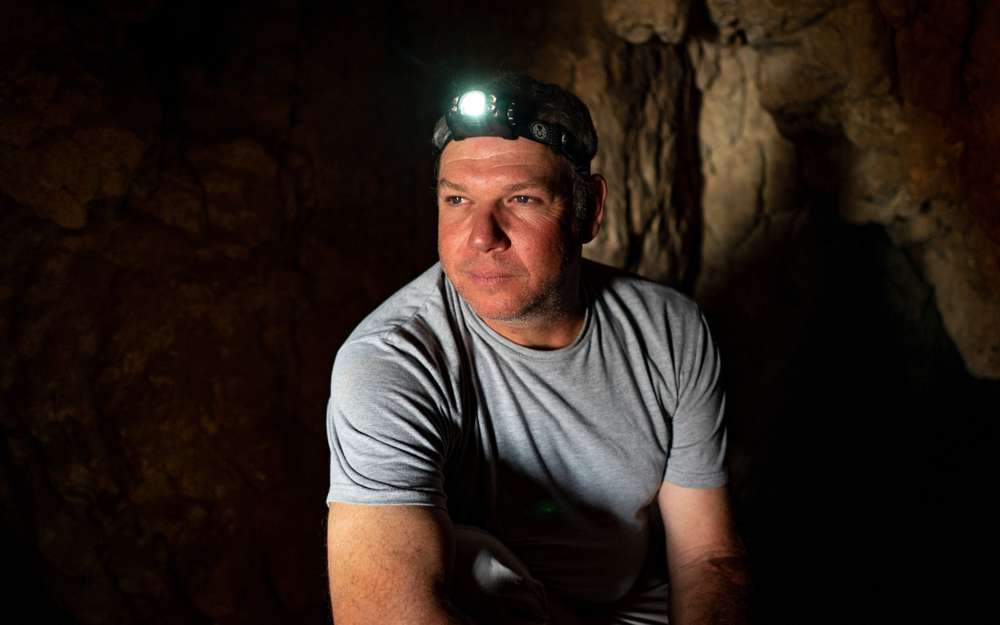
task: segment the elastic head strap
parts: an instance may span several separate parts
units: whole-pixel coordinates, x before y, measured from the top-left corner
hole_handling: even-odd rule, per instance
[[[450,133],[444,142],[480,136],[496,136],[512,140],[521,137],[546,145],[567,158],[578,172],[587,175],[590,171],[590,157],[572,133],[560,124],[542,121],[534,118],[538,108],[537,103],[511,100],[499,94],[489,94],[473,89],[455,97],[445,117]]]

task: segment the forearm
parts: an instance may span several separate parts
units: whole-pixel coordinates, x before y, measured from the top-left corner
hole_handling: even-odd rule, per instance
[[[369,624],[406,625],[472,625],[472,621],[462,614],[444,596],[424,596],[413,594],[402,588],[387,590],[378,588],[378,584],[367,584],[362,588],[336,588],[331,583],[331,599],[333,610],[333,621],[339,625],[365,625]]]
[[[442,606],[424,607],[416,607],[412,606],[404,610],[393,611],[365,610],[364,615],[358,613],[348,616],[334,608],[333,619],[334,623],[357,624],[361,625],[371,623],[401,625],[472,625],[471,621]]]
[[[672,625],[745,625],[749,623],[749,579],[748,562],[744,555],[722,554],[708,557],[670,569],[670,621]]]

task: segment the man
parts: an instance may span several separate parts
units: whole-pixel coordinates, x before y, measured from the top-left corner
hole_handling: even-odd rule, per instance
[[[587,107],[571,93],[523,76],[505,75],[459,97],[435,130],[440,261],[385,302],[357,327],[336,355],[327,421],[331,455],[328,542],[331,599],[336,625],[363,623],[666,623],[682,625],[743,622],[747,595],[743,551],[733,529],[726,492],[724,402],[718,356],[701,312],[691,300],[671,289],[581,258],[581,246],[596,237],[604,216],[607,182],[589,169],[598,141]],[[647,558],[652,533],[661,532],[666,549]]]

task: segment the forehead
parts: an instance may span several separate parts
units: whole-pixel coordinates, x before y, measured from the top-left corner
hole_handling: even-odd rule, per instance
[[[560,158],[545,145],[523,138],[510,140],[499,137],[474,137],[458,141],[450,141],[442,151],[439,170],[439,177],[451,180],[458,178],[467,178],[488,181],[495,178],[506,178],[526,176],[553,179],[560,170]]]

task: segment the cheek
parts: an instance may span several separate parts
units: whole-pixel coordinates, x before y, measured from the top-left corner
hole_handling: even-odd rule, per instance
[[[436,216],[437,221],[436,222],[439,235],[445,230],[447,229],[447,223],[448,223],[446,215],[440,210],[438,210]]]
[[[437,242],[437,250],[439,259],[446,270],[452,270],[470,257],[471,252],[468,243],[468,237],[461,227],[451,224],[439,222]]]
[[[453,245],[454,240],[459,236],[458,229],[455,225],[446,221],[439,217],[437,230],[438,244],[439,248],[445,248]]]
[[[566,249],[563,236],[557,230],[541,232],[534,231],[517,238],[512,238],[512,248],[525,263],[533,265],[536,271],[540,273],[557,270],[560,265]]]

